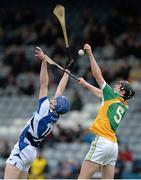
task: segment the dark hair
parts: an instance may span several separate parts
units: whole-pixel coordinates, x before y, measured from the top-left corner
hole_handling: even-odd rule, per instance
[[[121,83],[120,90],[124,90],[125,92],[124,96],[123,97],[124,100],[127,100],[133,97],[134,97],[135,93],[135,90],[134,89],[128,81],[122,81],[121,80],[120,85]]]

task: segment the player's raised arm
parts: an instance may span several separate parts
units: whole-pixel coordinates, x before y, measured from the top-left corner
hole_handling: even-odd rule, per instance
[[[55,92],[55,97],[60,96],[64,93],[66,87],[69,77],[70,76],[66,73],[64,73],[63,76],[60,81],[57,87],[56,94]]]
[[[36,52],[35,56],[41,60],[42,60],[41,68],[40,73],[40,84],[39,99],[41,99],[43,97],[47,96],[48,92],[48,88],[49,78],[47,68],[47,63],[48,62],[44,61],[44,53],[41,48],[37,47],[35,51]]]
[[[84,46],[84,50],[85,50],[89,58],[90,63],[93,76],[97,79],[96,80],[100,87],[102,87],[102,85],[103,85],[105,81],[102,75],[102,74],[101,70],[94,57],[92,52],[91,47],[89,44],[85,44]]]
[[[80,78],[79,81],[80,85],[81,84],[88,89],[95,95],[99,98],[102,98],[103,96],[102,90],[98,88],[97,88],[86,81],[82,78]]]
[[[69,77],[69,75],[68,74],[64,72],[63,76],[60,81],[55,94],[55,97],[60,96],[64,93],[66,87]],[[69,61],[71,60],[67,60],[66,65],[66,69],[69,73],[72,69],[73,65],[73,60]]]

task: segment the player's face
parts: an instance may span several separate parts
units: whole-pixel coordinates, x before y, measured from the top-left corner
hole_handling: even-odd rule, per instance
[[[114,90],[118,92],[119,94],[120,90],[120,85],[121,87],[120,82],[119,84],[115,84],[114,86]]]
[[[120,81],[119,83],[114,85],[114,90],[120,94],[120,96],[123,96],[125,93],[125,91],[120,89],[121,85]]]
[[[50,102],[50,106],[52,110],[54,110],[56,105],[57,105],[57,103],[56,99],[51,99]]]

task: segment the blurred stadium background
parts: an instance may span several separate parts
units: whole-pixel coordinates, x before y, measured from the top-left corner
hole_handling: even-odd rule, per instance
[[[66,10],[66,22],[72,56],[75,60],[74,72],[78,77],[82,76],[93,85],[97,85],[91,74],[89,63],[86,56],[78,56],[77,51],[87,42],[91,44],[96,58],[102,69],[103,75],[108,83],[112,85],[118,80],[123,79],[131,81],[136,90],[136,95],[135,99],[130,101],[130,110],[122,121],[117,134],[119,141],[119,156],[116,167],[115,178],[133,178],[131,179],[141,178],[141,96],[141,2],[136,0],[119,0],[115,1],[109,0],[86,0],[55,1],[43,0],[38,1],[30,0],[19,1],[17,0],[2,0],[0,8],[0,178],[3,178],[3,174],[5,165],[5,161],[18,138],[19,133],[28,120],[31,115],[36,109],[39,89],[39,78],[40,62],[35,59],[34,54],[34,50],[36,46],[42,47],[50,57],[63,66],[66,59],[66,55],[64,41],[60,25],[52,12],[55,5],[59,3],[65,6]],[[66,93],[71,99],[72,104],[70,112],[62,117],[52,133],[47,138],[40,148],[43,157],[47,162],[48,168],[45,169],[45,178],[77,178],[81,164],[89,148],[90,142],[94,138],[87,130],[89,125],[95,117],[101,102],[88,91],[80,86],[72,79],[70,79]],[[55,67],[49,65],[50,83],[49,97],[53,96],[57,84],[62,74],[62,72]],[[100,177],[99,173],[95,176]]]

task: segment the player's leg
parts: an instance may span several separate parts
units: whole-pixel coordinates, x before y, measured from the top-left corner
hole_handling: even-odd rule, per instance
[[[19,179],[27,179],[28,175],[28,171],[22,171],[22,172],[19,177]]]
[[[91,178],[94,173],[98,171],[101,165],[93,162],[91,161],[89,161],[85,160],[82,165],[78,179],[87,179]]]
[[[114,177],[115,167],[110,165],[105,165],[107,166],[103,166],[102,169],[102,179],[113,179]]]
[[[7,164],[5,170],[4,175],[4,179],[19,179],[21,173],[20,169],[19,169],[13,165],[9,164]]]
[[[103,144],[102,144],[100,139],[98,136],[94,139],[96,140],[92,142],[91,145],[90,149],[85,158],[85,160],[82,165],[80,172],[80,174],[78,178],[81,179],[86,179],[91,178],[93,174],[97,171],[98,171],[101,166],[102,164],[103,166],[103,158],[104,160],[103,155],[104,155],[103,150],[104,150],[103,148]]]
[[[9,157],[6,162],[6,165],[4,175],[4,179],[18,179],[22,171],[22,167],[20,161],[21,163],[21,160],[18,155],[19,151],[18,146],[18,142],[14,147]]]
[[[27,177],[27,173],[26,173],[24,173],[25,171],[28,172],[29,169],[32,163],[36,157],[36,151],[35,147],[34,147],[30,145],[25,146],[22,150],[20,150],[19,145],[19,143],[17,143],[14,147],[14,148],[11,153],[10,156],[6,162],[7,164],[5,170],[5,176],[4,174],[5,179],[11,179],[11,178],[13,179],[20,178],[20,176],[22,176]],[[22,145],[21,143],[20,145]]]
[[[22,156],[23,161],[25,162],[23,168],[22,172],[21,173],[19,178],[22,179],[27,179],[28,175],[29,169],[34,160],[35,160],[37,152],[36,151],[35,147],[29,146],[27,146],[22,152],[24,155],[24,157]]]
[[[109,142],[109,144],[107,141],[108,147],[109,145],[109,150],[110,150],[108,154],[107,159],[105,159],[105,166],[103,166],[101,171],[102,173],[102,178],[105,179],[112,179],[114,178],[115,166],[118,154],[118,147],[117,143],[113,143]]]

